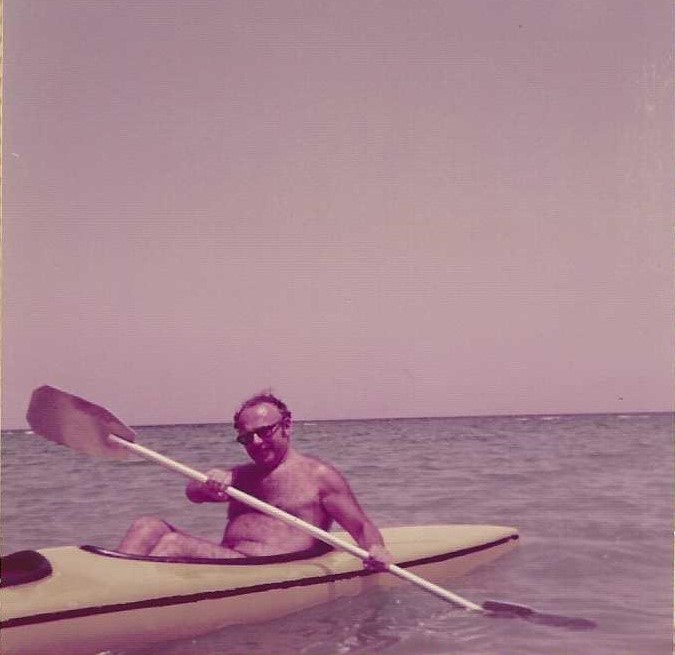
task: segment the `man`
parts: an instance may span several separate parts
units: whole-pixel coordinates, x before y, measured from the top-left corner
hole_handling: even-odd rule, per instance
[[[318,544],[312,536],[230,498],[223,490],[230,485],[319,527],[327,532],[334,520],[350,533],[359,546],[369,551],[371,557],[363,564],[369,570],[380,570],[392,560],[380,532],[360,507],[347,482],[335,468],[315,458],[301,454],[291,446],[291,413],[283,402],[271,394],[260,394],[247,400],[234,415],[234,427],[238,434],[237,440],[243,445],[252,461],[229,470],[213,469],[208,472],[209,480],[204,484],[192,481],[186,486],[186,496],[194,503],[210,502],[229,503],[228,519],[221,545],[180,532],[156,517],[142,517],[134,522],[117,549],[128,554],[181,557],[229,558],[283,554],[311,549]]]

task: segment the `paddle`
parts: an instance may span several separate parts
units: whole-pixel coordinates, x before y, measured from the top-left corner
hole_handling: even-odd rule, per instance
[[[27,415],[27,420],[34,432],[54,442],[88,454],[122,460],[130,452],[204,484],[209,479],[206,475],[134,442],[135,433],[107,410],[83,399],[46,385],[35,390],[32,395]],[[469,610],[493,616],[515,616],[552,625],[563,625],[577,629],[594,627],[594,623],[585,619],[561,617],[539,613],[527,606],[495,601],[487,601],[481,606],[459,596],[394,564],[390,564],[385,568],[388,572],[408,581],[443,599]],[[368,551],[357,546],[241,491],[229,485],[223,490],[226,494],[244,504],[302,530],[322,541],[364,560],[370,557]]]

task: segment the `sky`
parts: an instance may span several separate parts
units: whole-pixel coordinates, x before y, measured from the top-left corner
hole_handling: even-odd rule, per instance
[[[303,419],[657,411],[672,410],[672,7],[670,2],[469,0],[217,1],[4,0],[2,425],[21,429],[31,389],[49,383],[105,406],[129,424],[227,422],[242,399],[270,387]]]

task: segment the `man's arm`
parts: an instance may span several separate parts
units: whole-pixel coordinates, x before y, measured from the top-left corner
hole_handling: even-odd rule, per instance
[[[206,483],[201,483],[193,480],[188,483],[185,490],[185,494],[190,501],[195,503],[212,502],[226,502],[230,500],[229,496],[223,492],[224,488],[232,484],[233,472],[229,470],[218,469],[216,468],[207,472],[208,479]]]
[[[336,521],[349,532],[359,546],[370,552],[372,560],[365,563],[367,568],[379,570],[392,561],[391,555],[386,548],[381,534],[379,530],[363,511],[344,477],[332,467],[322,464],[319,471],[321,482],[320,498],[324,510]]]

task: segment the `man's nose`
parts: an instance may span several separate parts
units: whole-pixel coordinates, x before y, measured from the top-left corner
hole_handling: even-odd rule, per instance
[[[257,432],[253,432],[252,437],[252,443],[256,445],[260,445],[263,441],[261,437],[259,436]]]

